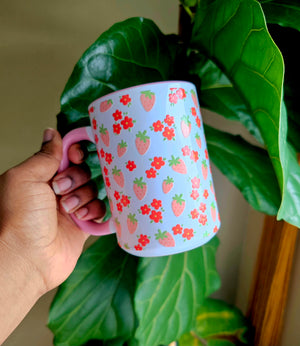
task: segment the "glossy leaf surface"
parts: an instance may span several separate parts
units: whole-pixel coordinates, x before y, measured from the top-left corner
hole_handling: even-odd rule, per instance
[[[278,24],[282,26],[288,27],[300,30],[300,4],[298,0],[273,0],[269,1],[261,1],[263,10],[266,17],[268,23],[274,23]]]
[[[125,340],[129,338],[135,329],[135,315],[133,305],[133,298],[135,282],[137,258],[127,254],[119,248],[115,239],[115,235],[102,237],[85,252],[79,260],[75,269],[71,275],[61,286],[52,304],[49,317],[49,327],[55,335],[54,344],[58,346],[73,346],[80,345],[91,339],[97,339],[108,340],[120,337]]]
[[[150,346],[154,345],[167,344],[176,339],[191,328],[195,321],[197,310],[202,303],[205,296],[220,286],[220,280],[214,266],[215,257],[215,253],[218,243],[218,239],[214,238],[207,244],[197,249],[176,255],[156,258],[144,258],[139,262],[137,287],[135,295],[135,305],[139,323],[135,336],[138,345]]]
[[[66,85],[61,97],[61,113],[58,119],[58,124],[62,133],[80,125],[89,124],[88,113],[88,105],[94,100],[111,92],[124,88],[140,84],[170,79],[173,73],[173,63],[174,58],[172,46],[172,41],[162,34],[153,21],[143,18],[131,18],[122,22],[114,24],[111,28],[103,33],[84,53],[75,66],[73,71]]]
[[[207,140],[207,144],[210,157],[213,162],[220,170],[242,193],[245,198],[251,205],[255,209],[270,215],[276,215],[280,204],[280,192],[277,180],[270,160],[266,151],[250,144],[241,137],[220,131],[205,125],[205,131]]]

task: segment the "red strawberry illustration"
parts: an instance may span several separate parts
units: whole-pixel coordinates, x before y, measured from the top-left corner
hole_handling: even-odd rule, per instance
[[[148,112],[153,108],[155,101],[155,94],[149,90],[141,92],[140,100],[143,107],[146,112]]]
[[[171,159],[172,160],[168,160],[169,164],[174,171],[182,174],[186,174],[187,173],[187,169],[185,164],[183,160],[178,157],[176,159],[172,154]]]
[[[172,209],[175,216],[177,217],[181,215],[185,208],[185,200],[182,198],[183,194],[177,195],[176,193],[175,196],[173,198],[172,205]]]
[[[141,200],[144,198],[147,192],[147,184],[144,182],[142,176],[141,178],[137,178],[132,182],[134,183],[133,188],[135,194],[138,199]]]
[[[191,123],[188,116],[184,115],[181,119],[181,130],[184,137],[186,138],[190,135],[191,129]]]
[[[199,108],[199,104],[198,101],[197,96],[194,90],[191,90],[191,93],[194,104],[196,108]]]
[[[116,219],[115,217],[114,222],[116,228],[116,232],[119,238],[121,237],[122,232],[121,225],[117,217]]]
[[[201,139],[199,135],[200,134],[196,134],[195,136],[196,142],[199,148],[201,149]]]
[[[137,149],[140,154],[143,155],[147,152],[150,146],[150,137],[146,135],[147,133],[146,129],[145,131],[142,132],[140,131],[137,133],[135,142],[136,146]]]
[[[106,127],[105,129],[103,123],[100,128],[100,136],[104,144],[104,145],[108,147],[110,142],[109,132],[108,131]]]
[[[202,164],[202,174],[204,179],[206,180],[208,175],[208,167],[205,159],[204,161],[203,159]]]
[[[109,110],[113,104],[113,102],[110,98],[109,100],[106,100],[100,103],[100,112],[105,112]]]
[[[127,151],[127,144],[126,142],[122,140],[118,145],[117,147],[117,151],[118,157],[122,157]]]
[[[165,231],[163,232],[159,229],[158,228],[158,233],[155,234],[155,239],[158,240],[161,245],[165,247],[174,247],[175,245],[175,241],[173,237],[169,232]]]
[[[214,222],[216,221],[216,208],[214,204],[215,203],[211,203],[211,215]]]
[[[113,177],[116,183],[122,188],[124,187],[125,179],[124,181],[124,176],[121,170],[119,168],[118,170],[116,166],[115,166],[112,171]]]
[[[136,231],[138,224],[138,222],[136,218],[135,219],[136,214],[133,214],[129,213],[129,215],[127,217],[127,225],[129,233],[132,234]]]
[[[169,177],[169,176],[164,180],[163,181],[162,188],[164,193],[166,194],[171,191],[171,190],[173,187],[174,183],[174,179]]]

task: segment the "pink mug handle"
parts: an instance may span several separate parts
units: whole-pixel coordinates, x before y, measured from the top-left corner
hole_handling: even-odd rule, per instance
[[[66,134],[63,139],[63,157],[59,167],[58,172],[65,170],[70,164],[68,157],[68,150],[72,144],[76,143],[83,140],[87,140],[94,143],[94,138],[91,127],[82,127],[73,130]],[[92,235],[101,236],[109,234],[115,233],[115,229],[112,224],[111,218],[105,222],[100,224],[92,221],[84,221],[77,219],[74,214],[70,214],[73,220],[81,230]]]

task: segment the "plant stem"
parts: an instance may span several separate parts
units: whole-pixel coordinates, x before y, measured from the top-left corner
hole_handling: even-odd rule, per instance
[[[194,14],[189,7],[184,5],[183,3],[182,6],[187,13],[191,19],[192,23],[194,19]]]

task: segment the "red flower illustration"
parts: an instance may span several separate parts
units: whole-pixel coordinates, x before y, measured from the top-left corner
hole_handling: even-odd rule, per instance
[[[130,159],[127,163],[126,168],[130,171],[132,171],[137,167],[134,161],[130,161]]]
[[[133,127],[133,123],[132,118],[130,118],[127,116],[125,116],[125,117],[121,122],[122,125],[125,130],[129,128],[132,128]]]
[[[123,95],[120,99],[120,102],[124,104],[122,105],[126,105],[131,102],[131,99],[128,94],[127,95]]]
[[[156,223],[160,222],[161,218],[162,220],[162,215],[161,211],[155,212],[157,211],[153,210],[152,211],[149,217],[150,217],[150,219],[154,221]]]
[[[119,123],[117,124],[113,124],[113,132],[116,134],[120,134],[120,133],[122,129],[121,125]]]
[[[203,195],[204,198],[207,199],[209,195],[208,191],[209,190],[205,189]]]
[[[153,123],[153,128],[155,132],[158,132],[163,130],[164,126],[159,119],[158,121]]]
[[[118,191],[115,191],[114,196],[117,201],[120,197],[120,195]]]
[[[101,148],[100,153],[101,158],[104,158],[105,156],[105,150],[104,152],[103,148]]]
[[[152,203],[151,204],[152,207],[157,210],[161,207],[162,207],[162,202],[161,200],[153,199]]]
[[[190,155],[190,159],[195,162],[197,162],[199,159],[199,155],[198,151],[192,150],[191,154]]]
[[[104,166],[103,170],[105,175],[108,175],[108,170],[106,166]]]
[[[180,224],[178,224],[172,228],[173,232],[174,235],[181,234],[183,229]]]
[[[96,133],[95,138],[95,143],[98,144],[99,140],[99,138]]]
[[[183,156],[189,156],[190,154],[190,149],[187,145],[181,149],[183,154]]]
[[[121,120],[122,118],[122,112],[120,110],[116,110],[112,115],[113,116],[115,121]]]
[[[153,162],[152,160],[151,166],[156,167],[154,168],[159,169],[166,164],[165,163],[165,162],[162,157],[154,157]]]
[[[213,230],[214,234],[215,233],[218,231],[218,227],[216,225]]]
[[[206,148],[205,151],[205,158],[208,159],[208,152]]]
[[[106,186],[108,187],[112,186],[111,185],[110,181],[108,177],[106,177],[105,180]]]
[[[169,94],[169,100],[172,104],[176,104],[178,100],[178,95],[177,97],[176,93],[171,94],[173,93]]]
[[[120,202],[122,203],[124,207],[125,207],[130,204],[130,201],[127,195],[123,195]]]
[[[186,98],[186,93],[184,89],[183,88],[179,88],[176,92],[176,93],[179,98],[179,99],[183,99]]]
[[[168,139],[168,140],[172,140],[173,138],[174,136],[175,138],[175,133],[173,128],[165,127],[165,129],[163,133],[162,133],[164,137]]]
[[[139,244],[134,246],[135,250],[139,251],[143,250],[142,246]]]
[[[192,190],[192,192],[190,196],[192,199],[197,200],[197,199],[199,196],[199,194],[197,190]]]
[[[189,240],[194,236],[193,232],[194,232],[192,228],[188,229],[189,228],[185,228],[182,237],[187,238],[185,239]]]
[[[111,164],[113,159],[112,154],[110,153],[105,153],[105,161],[109,164]]]
[[[205,203],[201,203],[199,207],[199,210],[203,212],[204,213],[206,209],[206,204]]]
[[[200,223],[204,226],[207,222],[207,215],[204,214],[200,214],[199,218],[198,222],[199,220],[199,224]]]
[[[194,107],[192,107],[191,110],[192,115],[195,116],[197,115],[196,108]]]
[[[195,209],[191,211],[191,215],[192,219],[197,219],[199,215],[199,212]]]
[[[96,131],[97,127],[97,122],[95,118],[93,118],[92,123],[93,129],[95,129]]]
[[[201,121],[198,115],[196,118],[196,123],[199,128],[201,127]]]
[[[122,212],[123,211],[123,207],[121,203],[117,203],[117,206],[116,204],[118,211]]]
[[[192,184],[192,188],[199,188],[200,186],[200,179],[197,177],[193,177],[195,178],[191,179]]]
[[[141,234],[138,241],[142,246],[146,246],[149,242],[150,244],[150,241],[147,235],[145,235]]]
[[[89,111],[89,115],[90,114],[94,112],[94,107],[90,107]]]
[[[164,118],[164,122],[169,126],[172,126],[174,123],[174,117],[169,115],[166,115],[165,120]]]
[[[142,215],[146,215],[147,214],[148,215],[149,214],[151,210],[146,203],[143,207],[142,205],[141,208],[140,207],[142,214]]]
[[[156,178],[156,173],[157,175],[156,169],[155,171],[152,167],[150,170],[146,170],[145,173],[147,174],[147,178]]]

